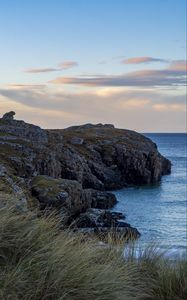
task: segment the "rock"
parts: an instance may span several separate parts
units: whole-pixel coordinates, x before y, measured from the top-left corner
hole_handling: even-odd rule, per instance
[[[85,192],[90,195],[89,196],[91,199],[91,207],[93,208],[104,209],[108,209],[113,207],[117,202],[116,196],[113,194],[108,192],[95,190],[93,189],[86,189]]]
[[[64,129],[69,131],[70,129],[71,131],[74,130],[82,130],[87,129],[102,128],[115,128],[113,124],[103,124],[101,123],[95,124],[88,123],[83,125],[73,126],[69,127],[66,129]]]
[[[10,112],[5,113],[2,118],[3,120],[8,121],[12,121],[14,117],[15,113],[14,111],[10,111]]]
[[[79,182],[74,180],[60,179],[55,179],[51,177],[44,175],[39,175],[34,177],[30,183],[32,195],[37,198],[40,204],[40,208],[43,209],[55,208],[56,209],[66,208],[70,217],[86,211],[88,209],[92,207],[107,208],[112,207],[116,203],[116,199],[114,195],[110,193],[97,191],[93,190],[84,190]],[[113,213],[110,213],[113,217],[114,219]],[[102,199],[100,197],[102,193]]]
[[[136,239],[141,236],[140,235],[139,231],[135,228],[131,227],[130,224],[120,221],[118,221],[118,217],[122,217],[121,213],[112,212],[104,210],[92,209],[88,209],[85,213],[81,214],[80,215],[74,222],[73,225],[75,228],[74,230],[85,234],[95,234],[99,235],[102,239],[106,239],[108,235],[112,236],[112,239],[117,241],[118,240]]]
[[[30,184],[31,186],[32,195],[36,197],[39,200],[41,209],[52,208],[58,209],[65,208],[68,212],[70,216],[77,214],[85,210],[90,207],[90,200],[86,196],[79,182],[73,180],[59,179],[55,179],[48,176],[43,176],[41,175],[34,177]]]
[[[6,172],[6,170],[5,166],[4,166],[0,164],[0,177],[1,177],[5,176]]]
[[[79,216],[75,221],[75,225],[82,228],[85,227],[85,228],[90,227],[98,227],[96,228],[103,227],[118,227],[120,224],[119,220],[118,222],[119,215],[121,219],[122,217],[122,215],[118,213],[114,212],[111,212],[107,210],[96,209],[90,208],[92,209],[87,209],[87,211],[86,212],[79,215]],[[124,226],[119,226],[122,227],[126,227]],[[91,223],[92,225],[92,226],[90,225]]]
[[[4,114],[2,119],[0,119],[0,131],[5,133],[8,135],[12,135],[18,137],[22,139],[27,139],[33,142],[46,143],[48,141],[46,132],[39,127],[31,124],[26,123],[23,121],[14,120],[13,118],[15,114],[16,113],[12,111]]]
[[[82,145],[84,141],[84,139],[76,137],[73,137],[70,142],[72,143],[70,144],[78,145]]]
[[[22,182],[20,179],[10,175],[6,167],[0,165],[0,208],[8,203],[10,206],[10,201],[12,201],[12,197],[14,199],[14,203],[12,203],[12,206],[16,207],[22,212],[27,212],[29,207],[29,203],[28,198],[22,186]]]
[[[117,226],[118,227],[122,228],[123,227],[130,227],[132,226],[128,223],[122,221],[118,221]]]
[[[59,200],[64,199],[68,198],[69,194],[68,193],[64,191],[63,193],[62,191],[57,194],[57,199],[61,199]]]
[[[110,190],[120,188],[129,185],[136,185],[156,183],[160,180],[162,175],[169,174],[171,169],[171,163],[159,153],[155,144],[149,139],[133,131],[121,129],[117,129],[112,126],[99,124],[95,125],[89,124],[79,126],[74,126],[57,132],[63,134],[64,150],[60,154],[63,167],[63,177],[70,179],[72,178],[77,180],[82,184],[84,188],[91,188],[99,190]],[[69,142],[69,137],[76,134],[77,139],[79,137],[84,139],[84,144],[78,148]]]

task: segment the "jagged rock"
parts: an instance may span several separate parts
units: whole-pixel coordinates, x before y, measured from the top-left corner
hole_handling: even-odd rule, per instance
[[[21,186],[22,181],[18,178],[10,175],[6,167],[2,165],[0,165],[0,207],[6,205],[9,201],[10,203],[9,198],[10,195],[14,196],[14,203],[11,204],[19,209],[19,210],[23,212],[27,212],[28,210],[29,205],[27,197],[24,190]]]
[[[107,210],[97,209],[93,208],[89,208],[85,213],[80,214],[80,215],[75,221],[75,225],[80,228],[97,227],[119,227],[119,219],[119,218],[124,220],[125,216],[116,212],[111,212]],[[125,222],[126,226],[130,226],[130,225],[126,223]],[[125,226],[120,226],[123,227]]]
[[[56,209],[66,208],[66,212],[68,211],[69,216],[77,215],[79,213],[84,212],[88,209],[92,207],[105,208],[111,208],[117,202],[115,195],[107,192],[103,192],[92,190],[84,190],[81,185],[77,181],[73,180],[61,179],[55,179],[51,177],[43,175],[39,175],[34,177],[30,183],[32,195],[38,199],[40,204],[41,209],[52,208],[58,208]],[[110,213],[110,215],[114,218],[113,213]]]
[[[159,153],[155,144],[149,139],[133,131],[121,129],[117,129],[112,126],[99,124],[97,125],[88,124],[80,126],[75,126],[62,130],[56,132],[63,134],[64,146],[64,150],[59,154],[63,167],[62,176],[66,178],[73,178],[77,180],[82,184],[84,188],[92,188],[100,190],[107,190],[119,188],[128,185],[133,185],[148,184],[158,182],[161,178],[161,176],[170,173],[171,165],[170,161],[165,158]],[[84,138],[84,143],[78,147],[70,144],[70,137],[76,134],[76,137]]]
[[[48,176],[44,176],[40,175],[33,178],[31,183],[31,187],[32,195],[38,199],[40,203],[41,209],[50,208],[55,208],[59,209],[63,207],[68,210],[70,216],[84,211],[91,206],[91,199],[88,199],[82,188],[81,184],[74,180],[58,179],[53,178]]]
[[[139,237],[141,235],[140,234],[137,229],[130,226],[130,224],[121,221],[120,219],[124,218],[121,213],[112,212],[104,210],[94,209],[89,209],[84,213],[80,214],[80,216],[75,220],[73,224],[75,228],[74,230],[85,234],[92,234],[94,233],[99,235],[102,237],[104,237],[109,234],[112,235],[113,239],[119,240],[131,238],[135,239]]]
[[[16,113],[12,111],[4,114],[2,119],[0,119],[0,131],[9,135],[12,135],[22,139],[27,139],[33,142],[46,143],[48,141],[46,132],[39,127],[31,124],[26,123],[23,121],[14,120],[13,117]]]
[[[14,111],[10,111],[10,112],[5,113],[2,118],[3,120],[8,121],[12,121],[14,117],[15,113]]]
[[[114,194],[107,192],[103,191],[99,191],[92,189],[85,189],[85,192],[90,195],[89,196],[91,200],[91,207],[93,208],[104,209],[108,209],[113,207],[117,202],[117,200]]]

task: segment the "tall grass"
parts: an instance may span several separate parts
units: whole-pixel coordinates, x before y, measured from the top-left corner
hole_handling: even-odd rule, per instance
[[[108,300],[154,299],[157,300],[161,299],[176,300],[185,299],[187,292],[185,281],[187,277],[186,261],[180,261],[171,263],[158,254],[153,250],[145,252],[137,259],[132,251],[124,257],[122,248],[112,246],[104,247],[98,246],[98,242],[95,238],[87,240],[83,236],[74,234],[70,231],[59,231],[59,222],[57,217],[53,215],[48,217],[34,218],[28,214],[19,213],[12,207],[5,206],[0,209],[0,299],[6,300],[16,300],[20,299],[29,300]]]

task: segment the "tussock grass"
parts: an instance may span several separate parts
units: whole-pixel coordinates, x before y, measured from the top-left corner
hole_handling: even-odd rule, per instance
[[[59,223],[58,219],[55,215],[39,218],[34,218],[30,215],[17,212],[13,207],[5,206],[0,209],[0,299],[7,300],[16,300],[20,299],[29,300],[115,300],[147,299],[164,300],[178,300],[185,299],[187,292],[185,281],[187,276],[186,261],[179,261],[172,263],[165,259],[153,249],[145,250],[140,257],[136,258],[133,248],[129,248],[129,253],[124,256],[123,250],[119,245],[115,248],[111,242],[107,247],[100,247],[96,239],[85,240],[81,235],[76,235],[69,231],[59,231]]]

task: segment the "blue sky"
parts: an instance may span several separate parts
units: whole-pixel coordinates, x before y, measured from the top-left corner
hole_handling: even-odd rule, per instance
[[[0,0],[0,35],[1,39],[0,72],[0,113],[10,109],[16,110],[18,117],[45,127],[64,127],[74,124],[89,122],[113,123],[119,127],[124,127],[142,131],[185,131],[185,91],[186,29],[186,0],[180,0],[52,0],[33,0],[28,1]]]

